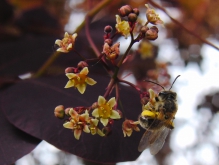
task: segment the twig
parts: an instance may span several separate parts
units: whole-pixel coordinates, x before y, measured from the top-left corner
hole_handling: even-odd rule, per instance
[[[32,76],[36,78],[42,76],[44,74],[48,67],[50,67],[52,64],[62,53],[58,52],[56,52],[52,54],[49,58],[39,69],[39,70]],[[98,12],[112,1],[113,0],[104,0],[102,1],[98,4],[91,10],[88,12],[86,18],[87,16],[91,18],[91,17],[95,16]],[[84,26],[85,24],[85,19],[77,28],[74,33],[78,33]]]
[[[110,75],[114,74],[113,73],[107,64],[105,60],[105,59],[102,58],[102,55],[97,48],[92,39],[90,35],[89,24],[89,17],[87,16],[85,20],[86,20],[85,30],[86,32],[86,36],[88,40],[88,41],[97,57],[100,58],[101,62],[108,73]]]

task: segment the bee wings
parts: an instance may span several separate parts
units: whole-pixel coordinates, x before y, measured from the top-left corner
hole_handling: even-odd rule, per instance
[[[159,131],[160,134],[156,139],[150,146],[150,153],[153,155],[157,154],[159,151],[163,146],[166,138],[170,131],[170,129],[164,126],[162,130]]]
[[[141,152],[147,148],[150,148],[150,153],[153,155],[157,154],[159,151],[163,146],[166,138],[169,133],[170,129],[164,126],[160,128],[160,129],[152,131],[148,130],[145,132],[141,139],[139,144],[138,151]]]

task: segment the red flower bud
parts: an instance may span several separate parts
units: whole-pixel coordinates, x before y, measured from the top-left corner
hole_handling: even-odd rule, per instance
[[[128,21],[133,22],[135,22],[137,19],[137,15],[134,13],[130,13],[128,16]]]
[[[127,16],[133,11],[131,6],[129,5],[125,5],[123,6],[119,9],[119,13],[121,17],[123,17]]]
[[[55,116],[60,119],[63,119],[65,115],[64,110],[64,106],[62,105],[60,105],[56,107],[54,111]]]
[[[104,31],[106,33],[110,33],[114,30],[113,29],[110,25],[106,25],[108,26],[105,26]]]
[[[83,69],[84,67],[88,67],[88,64],[84,61],[80,61],[78,64],[78,68]]]
[[[134,8],[133,10],[133,14],[134,12],[138,17],[139,13],[139,9],[138,8]]]

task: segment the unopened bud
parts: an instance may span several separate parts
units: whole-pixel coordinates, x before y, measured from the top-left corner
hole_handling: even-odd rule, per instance
[[[149,40],[154,40],[158,38],[158,30],[156,26],[151,27],[146,33],[146,36],[145,37]]]
[[[65,113],[67,116],[71,116],[69,114],[70,109],[73,109],[71,108],[67,108],[65,109]]]
[[[139,9],[138,8],[134,8],[133,10],[133,14],[134,12],[138,17],[139,13]]]
[[[54,111],[55,116],[60,119],[63,119],[65,115],[64,110],[64,106],[62,105],[60,105],[56,107]]]
[[[153,30],[155,30],[158,34],[159,31],[157,27],[156,26],[153,26],[149,28]]]
[[[134,13],[130,13],[128,16],[128,21],[133,22],[135,22],[137,19],[137,15]]]
[[[119,13],[121,17],[124,17],[129,15],[132,11],[132,7],[129,5],[125,5],[123,6],[119,9]]]
[[[106,25],[108,26],[105,26],[104,31],[106,33],[110,33],[114,30],[113,29],[110,25]]]
[[[98,103],[96,102],[94,103],[93,103],[91,107],[92,109],[96,109],[98,107]]]
[[[65,69],[65,73],[78,73],[78,69],[73,67],[69,67]]]
[[[78,68],[83,69],[84,67],[88,67],[88,64],[84,61],[80,61],[78,64]]]
[[[108,136],[111,132],[112,131],[110,127],[104,127],[102,130],[102,132],[106,135],[104,136]]]
[[[143,26],[141,29],[142,34],[143,33],[146,33],[149,29],[147,26]]]

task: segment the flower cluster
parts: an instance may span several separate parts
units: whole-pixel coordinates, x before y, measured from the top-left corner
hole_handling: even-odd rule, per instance
[[[119,9],[119,13],[115,16],[116,20],[115,27],[116,31],[113,35],[113,28],[108,25],[104,28],[104,40],[102,52],[97,54],[97,58],[87,59],[76,51],[74,47],[77,35],[76,33],[70,35],[66,32],[62,40],[56,40],[55,43],[60,47],[57,51],[66,53],[70,51],[74,48],[74,53],[75,53],[84,59],[78,63],[77,67],[68,67],[65,71],[68,81],[64,88],[75,87],[82,95],[85,92],[87,85],[93,86],[97,83],[93,78],[88,77],[90,62],[96,61],[98,64],[99,60],[105,67],[111,78],[109,83],[103,96],[99,95],[98,100],[88,107],[81,106],[77,107],[64,109],[62,105],[56,107],[54,113],[57,118],[66,119],[66,122],[63,124],[64,128],[71,129],[74,133],[75,139],[80,139],[82,132],[89,133],[93,135],[106,136],[111,130],[114,120],[118,120],[123,117],[123,113],[117,109],[119,97],[119,89],[118,85],[120,82],[125,83],[133,87],[142,95],[141,102],[143,103],[142,110],[142,114],[148,118],[156,118],[157,113],[153,109],[155,101],[155,93],[150,89],[148,96],[135,85],[119,78],[119,69],[126,61],[129,52],[133,44],[142,40],[148,42],[142,42],[138,52],[143,54],[145,59],[153,56],[151,52],[152,47],[147,40],[155,40],[158,36],[158,29],[156,26],[148,27],[148,23],[155,25],[163,22],[152,8],[151,10],[148,5],[146,5],[147,9],[146,16],[148,21],[143,25],[139,24],[138,21],[139,10],[128,5],[124,5]],[[140,131],[138,126],[140,122],[125,118],[121,128],[125,137],[130,137],[134,131]],[[113,40],[116,35],[121,35],[126,38],[131,36],[131,41],[129,46],[127,49],[125,54],[120,57],[120,42],[113,43]],[[115,90],[116,96],[108,99],[113,90]]]

